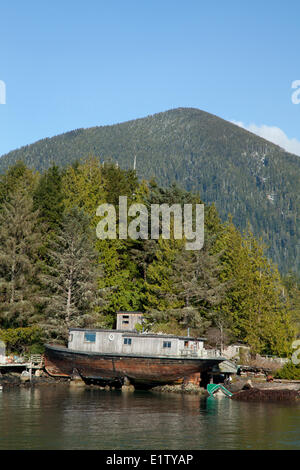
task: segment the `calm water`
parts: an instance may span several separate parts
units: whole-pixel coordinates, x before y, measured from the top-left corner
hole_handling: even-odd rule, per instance
[[[196,396],[169,394],[156,394],[149,392],[137,392],[130,394],[80,389],[70,389],[64,386],[42,388],[5,390],[0,393],[0,449],[137,449],[169,449],[191,450],[200,449],[300,449],[300,406],[278,404],[244,403],[232,401],[226,398],[216,399],[201,399]]]

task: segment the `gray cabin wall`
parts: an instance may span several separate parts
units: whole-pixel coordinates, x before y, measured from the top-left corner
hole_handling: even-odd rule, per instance
[[[85,331],[78,331],[70,330],[71,342],[69,338],[68,348],[75,350],[78,350],[92,352],[96,352],[117,353],[121,351],[123,340],[122,338],[123,332],[116,332],[115,330],[107,331],[96,332],[96,338],[95,342],[88,342],[84,340],[85,335]]]
[[[116,329],[119,330],[133,331],[135,328],[136,324],[142,324],[143,314],[141,313],[121,312],[117,312],[117,322]]]
[[[189,340],[188,347],[185,347],[186,340],[174,337],[162,336],[133,335],[129,332],[112,330],[94,331],[86,331],[95,333],[95,342],[91,342],[85,341],[85,330],[71,330],[70,332],[68,348],[73,350],[104,353],[112,353],[149,355],[160,356],[177,356],[181,354],[181,350],[188,349],[192,349],[199,352],[203,347],[203,341]],[[125,337],[131,340],[131,344],[124,344]],[[165,342],[171,343],[171,347],[164,347]]]
[[[179,340],[176,338],[160,338],[146,337],[142,335],[140,336],[135,336],[131,337],[132,341],[132,345],[125,345],[123,340],[122,353],[135,354],[155,355],[159,356],[164,355],[178,355],[179,351]],[[171,348],[164,348],[163,346],[164,342],[171,342]],[[124,338],[130,338],[130,336],[124,335]]]

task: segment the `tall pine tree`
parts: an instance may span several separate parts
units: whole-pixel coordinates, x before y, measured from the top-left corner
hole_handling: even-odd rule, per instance
[[[94,233],[90,227],[90,219],[83,211],[73,207],[63,218],[62,227],[52,245],[49,255],[50,259],[49,274],[44,274],[43,281],[47,289],[48,300],[46,310],[45,327],[50,337],[60,340],[66,340],[69,327],[82,327],[96,324],[96,305],[99,300],[97,282],[99,274],[99,268],[97,264],[97,254],[94,248]]]
[[[0,213],[0,321],[1,327],[25,327],[37,321],[37,307],[42,300],[39,285],[39,281],[40,265],[38,257],[38,253],[41,242],[41,234],[38,225],[37,212],[33,210],[33,205],[32,198],[21,189],[10,195],[9,200],[2,205]]]

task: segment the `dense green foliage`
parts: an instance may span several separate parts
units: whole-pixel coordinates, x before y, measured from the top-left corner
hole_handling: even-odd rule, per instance
[[[16,328],[0,329],[0,340],[4,341],[6,345],[7,351],[10,353],[16,353],[21,355],[39,353],[43,352],[43,333],[42,329],[36,326],[30,327],[24,327]]]
[[[214,205],[205,205],[205,242],[202,251],[185,250],[184,240],[175,240],[171,231],[171,240],[135,240],[129,239],[101,240],[96,237],[96,228],[100,218],[96,213],[97,206],[105,202],[114,203],[118,208],[119,196],[128,195],[128,203],[142,203],[149,208],[151,204],[200,203],[200,196],[184,190],[175,185],[162,189],[155,181],[139,183],[134,171],[121,169],[113,164],[101,164],[97,158],[91,158],[62,169],[53,166],[43,173],[34,172],[18,162],[0,177],[0,327],[7,336],[15,329],[26,336],[30,328],[40,326],[43,339],[61,342],[66,340],[68,327],[114,327],[118,310],[142,310],[147,318],[146,326],[150,331],[184,334],[189,327],[191,334],[202,335],[213,332],[214,343],[220,347],[231,341],[241,341],[250,345],[252,352],[284,356],[291,354],[291,345],[299,327],[300,292],[297,277],[290,275],[282,279],[276,267],[266,258],[262,243],[254,237],[249,228],[241,234],[231,220],[222,222]]]
[[[23,160],[30,168],[43,171],[54,163],[60,166],[66,166],[91,154],[99,156],[100,160],[112,160],[125,169],[133,168],[134,156],[137,163],[137,173],[139,178],[149,180],[154,176],[159,185],[166,187],[175,181],[187,190],[200,194],[203,201],[209,204],[215,203],[219,213],[224,222],[231,213],[235,225],[241,230],[246,229],[249,221],[252,232],[266,243],[268,256],[278,265],[281,272],[285,273],[291,270],[300,273],[300,193],[300,158],[287,152],[265,140],[211,114],[195,109],[180,108],[140,119],[116,125],[75,130],[49,139],[45,139],[5,155],[0,160],[0,168],[2,172],[19,160]]]
[[[11,326],[28,326],[37,320],[38,314],[36,310],[36,306],[39,302],[39,276],[41,269],[38,253],[42,243],[38,226],[37,214],[33,207],[32,197],[20,188],[11,194],[9,200],[2,204],[0,214],[0,289],[1,294],[0,311],[0,315],[2,318],[2,326],[6,327]]]
[[[279,379],[292,380],[300,380],[300,364],[297,365],[290,361],[281,369],[277,372],[275,377]]]

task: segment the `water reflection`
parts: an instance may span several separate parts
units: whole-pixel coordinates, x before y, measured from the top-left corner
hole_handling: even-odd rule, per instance
[[[5,390],[0,394],[0,449],[192,449],[300,449],[300,407],[293,405],[257,403],[241,403],[225,398],[217,399],[213,398],[201,399],[197,396],[144,392],[126,393],[70,388],[66,386],[44,387],[44,388]]]

